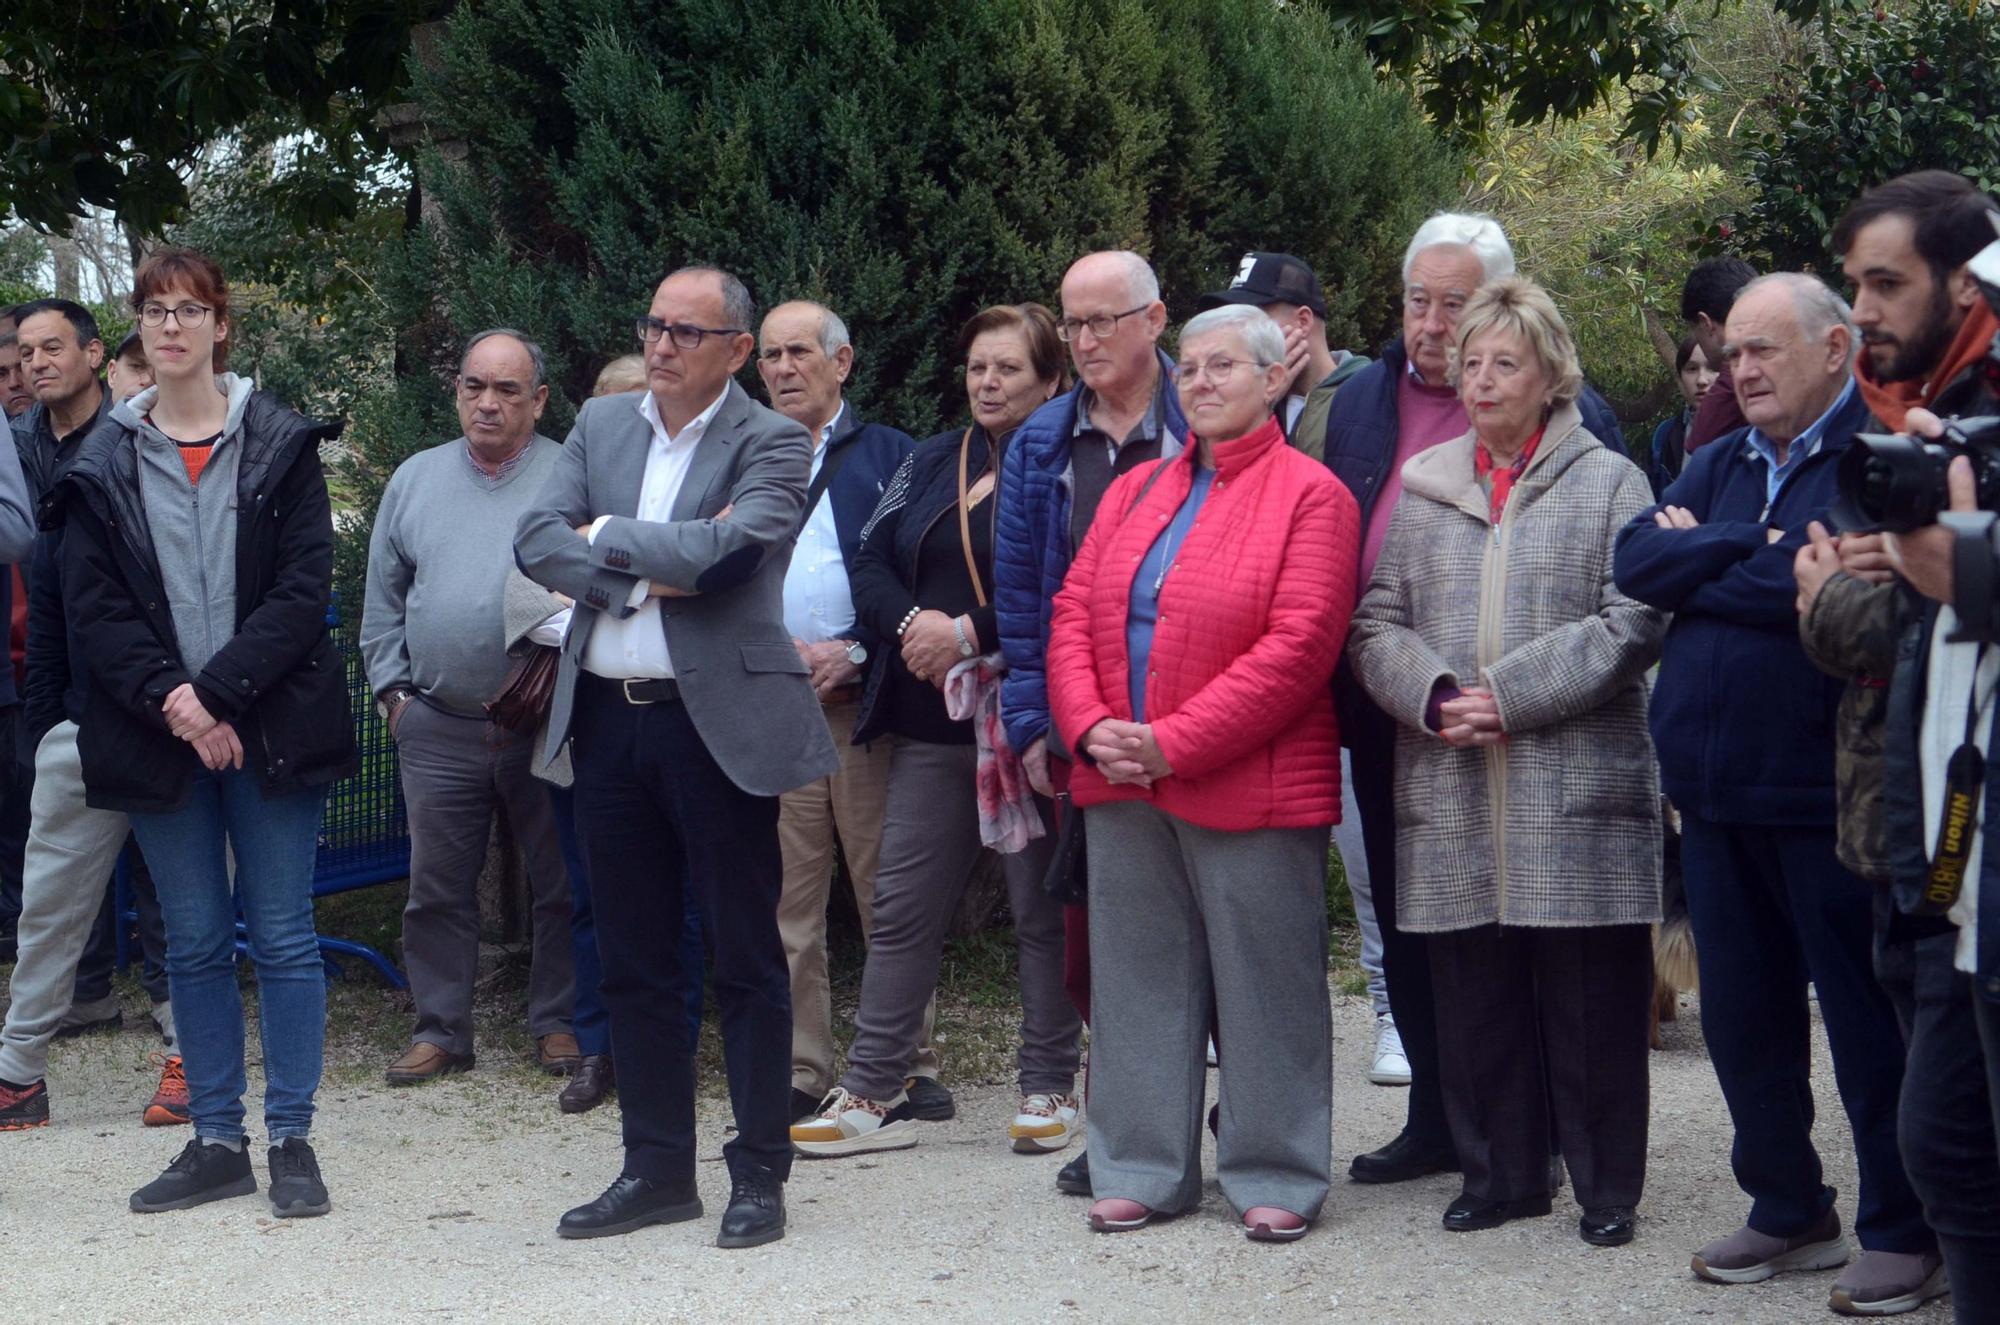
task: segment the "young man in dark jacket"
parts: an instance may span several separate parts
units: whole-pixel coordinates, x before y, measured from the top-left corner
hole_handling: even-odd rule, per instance
[[[1899,1132],[1904,1160],[1939,1243],[1960,1320],[2000,1318],[2000,1121],[2000,1059],[1991,1011],[2000,1004],[2000,888],[1987,882],[1991,859],[1978,844],[1993,810],[1978,809],[1956,900],[1927,902],[1949,752],[1972,732],[1982,752],[1992,752],[1992,732],[1966,720],[1973,681],[1990,690],[1991,595],[1968,580],[1963,603],[1942,568],[1957,546],[1953,529],[1934,526],[1907,539],[1841,537],[1836,548],[1802,556],[1797,570],[1810,633],[1825,637],[1841,663],[1864,662],[1877,681],[1866,722],[1842,725],[1843,837],[1863,838],[1878,859],[1877,964],[1910,1041]],[[1994,240],[1995,204],[1960,175],[1930,170],[1901,177],[1864,194],[1835,225],[1834,243],[1857,290],[1856,319],[1870,345],[1856,376],[1884,431],[1932,431],[1932,415],[1992,415],[2000,410],[1986,379],[1996,321],[1967,265]],[[1820,569],[1830,552],[1844,567],[1861,544],[1892,544],[1906,576],[1878,587]],[[1954,476],[1956,522],[1967,524],[1967,564],[1991,564],[1990,514],[1971,515],[1975,501]]]
[[[1686,890],[1700,964],[1705,1039],[1734,1124],[1733,1168],[1753,1204],[1745,1227],[1695,1253],[1694,1272],[1717,1283],[1755,1282],[1789,1270],[1847,1267],[1834,1285],[1830,1306],[1862,1315],[1910,1310],[1940,1289],[1935,1245],[1896,1150],[1896,1102],[1904,1069],[1901,1039],[1890,1003],[1871,975],[1871,888],[1835,858],[1832,727],[1840,684],[1810,668],[1797,639],[1793,561],[1812,521],[1827,519],[1839,458],[1870,416],[1850,376],[1856,337],[1844,302],[1814,277],[1782,273],[1750,284],[1737,298],[1726,323],[1726,348],[1749,427],[1696,452],[1660,504],[1639,515],[1619,537],[1614,570],[1621,591],[1673,614],[1650,716],[1665,790],[1680,810]],[[1814,987],[1836,1064],[1837,1083],[1853,1132],[1861,1183],[1855,1225],[1863,1254],[1853,1263],[1811,1136],[1809,981]]]

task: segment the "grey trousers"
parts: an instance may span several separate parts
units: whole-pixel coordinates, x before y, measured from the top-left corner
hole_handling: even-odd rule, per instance
[[[574,962],[570,929],[570,891],[547,789],[530,774],[534,740],[483,721],[453,716],[419,699],[404,706],[395,728],[411,838],[411,877],[404,919],[404,959],[417,1014],[412,1038],[464,1056],[473,1052],[473,994],[478,962],[480,915],[476,885],[486,857],[493,812],[502,803],[526,862],[532,897],[532,944],[527,1015],[533,1036],[570,1032],[574,992]]]
[[[130,830],[124,813],[93,809],[86,805],[75,724],[64,720],[46,734],[37,748],[29,834],[24,854],[22,911],[18,926],[19,954],[11,985],[12,1001],[0,1032],[0,1079],[24,1085],[44,1078],[49,1040],[71,1005],[77,968],[104,901],[106,884]]]
[[[927,1006],[936,987],[946,934],[980,850],[975,780],[976,747],[898,740],[892,755],[873,916],[854,1039],[842,1085],[856,1095],[875,1100],[891,1099],[905,1086],[925,1028]],[[1081,1020],[1063,988],[1063,907],[1041,889],[1055,841],[1052,827],[1048,835],[1001,859],[1016,935],[1023,1014],[1018,1069],[1021,1093],[1072,1093],[1079,1061]]]
[[[1212,1000],[1226,1066],[1219,1076],[1218,1178],[1224,1195],[1239,1215],[1253,1207],[1271,1206],[1316,1219],[1329,1189],[1331,1162],[1330,1003],[1326,980],[1325,872],[1329,832],[1325,829],[1268,829],[1232,833],[1197,827],[1140,802],[1086,808],[1091,928],[1091,1177],[1094,1196],[1129,1199],[1166,1214],[1192,1210],[1202,1199],[1201,1148],[1208,1020]]]

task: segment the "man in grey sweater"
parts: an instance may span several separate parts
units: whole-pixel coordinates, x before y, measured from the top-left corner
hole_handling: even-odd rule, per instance
[[[404,918],[404,958],[416,1007],[412,1047],[385,1072],[390,1085],[410,1085],[473,1067],[472,1003],[480,924],[477,888],[495,808],[501,806],[526,859],[533,900],[528,1022],[540,1066],[555,1075],[574,1070],[580,1054],[572,1032],[573,962],[569,929],[570,894],[547,789],[532,776],[533,737],[487,723],[483,706],[503,687],[509,668],[503,617],[503,592],[516,524],[540,491],[561,447],[535,430],[548,396],[542,351],[519,332],[486,331],[469,341],[456,384],[462,437],[414,455],[397,469],[385,491],[372,533],[360,644],[371,688],[397,742],[412,844],[410,890]]]

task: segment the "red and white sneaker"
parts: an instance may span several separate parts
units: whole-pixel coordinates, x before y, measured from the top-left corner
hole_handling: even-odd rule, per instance
[[[797,1152],[808,1157],[838,1157],[866,1152],[910,1148],[918,1144],[917,1126],[906,1091],[899,1090],[894,1099],[886,1101],[868,1100],[837,1086],[824,1099],[817,1114],[791,1126],[790,1138]]]
[[[1053,1152],[1065,1149],[1079,1132],[1080,1107],[1075,1095],[1036,1093],[1023,1096],[1019,1110],[1008,1128],[1013,1150],[1023,1153]]]
[[[165,1055],[155,1052],[149,1058],[163,1070],[159,1087],[143,1113],[144,1126],[157,1127],[188,1124],[190,1120],[188,1088],[183,1070],[182,1059],[179,1055]]]

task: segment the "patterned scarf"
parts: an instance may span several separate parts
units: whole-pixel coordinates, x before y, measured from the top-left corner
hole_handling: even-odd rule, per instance
[[[1538,429],[1517,458],[1504,469],[1497,469],[1493,458],[1483,442],[1475,442],[1475,473],[1482,483],[1490,485],[1490,516],[1493,526],[1498,526],[1513,485],[1521,476],[1536,453],[1545,431],[1546,424],[1543,429]]]

